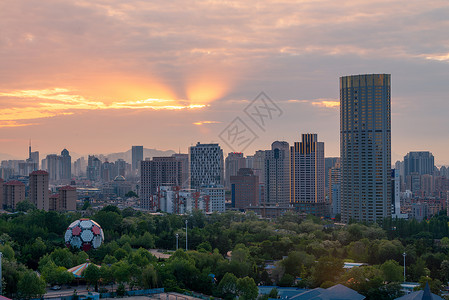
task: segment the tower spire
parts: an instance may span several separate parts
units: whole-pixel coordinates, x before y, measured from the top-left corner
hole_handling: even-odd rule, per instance
[[[29,140],[29,158],[31,161],[31,151],[32,153],[31,146],[31,137]]]

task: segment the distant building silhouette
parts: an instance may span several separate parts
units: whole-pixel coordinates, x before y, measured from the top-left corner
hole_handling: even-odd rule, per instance
[[[143,161],[143,146],[132,146],[132,172],[137,173],[140,167],[140,161]]]

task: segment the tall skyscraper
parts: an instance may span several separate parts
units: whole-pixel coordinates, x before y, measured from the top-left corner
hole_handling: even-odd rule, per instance
[[[375,222],[380,221],[384,218],[391,216],[391,147],[390,74],[371,74],[367,75],[357,75],[340,77],[340,131],[341,169],[341,211],[342,221],[347,223],[352,219],[360,221]]]
[[[236,176],[240,168],[245,168],[246,166],[246,161],[244,156],[243,153],[239,152],[230,152],[226,158],[225,161],[225,185],[228,190],[230,190],[231,186],[230,179],[231,176]]]
[[[189,147],[190,165],[190,184],[192,189],[198,189],[209,186],[223,186],[224,182],[223,152],[219,144],[200,144],[198,141],[197,145]]]
[[[284,141],[276,141],[272,143],[272,149],[265,151],[265,195],[264,204],[271,206],[287,207],[290,203],[290,153],[289,144]]]
[[[291,182],[291,202],[299,212],[321,216],[324,214],[325,199],[325,184],[324,161],[324,142],[318,142],[317,134],[302,134],[302,142],[295,142],[291,149],[290,157],[291,159],[291,174],[290,178]]]
[[[139,170],[140,166],[140,161],[143,161],[143,146],[132,146],[132,170],[133,172],[137,172]]]
[[[68,150],[67,149],[63,149],[61,152],[61,156],[60,160],[61,166],[60,170],[61,172],[61,176],[60,174],[61,179],[65,179],[70,180],[71,178],[71,157]]]
[[[37,170],[32,172],[29,176],[29,184],[30,188],[29,197],[30,202],[35,205],[37,209],[48,211],[49,209],[49,173],[45,171],[41,170]]]

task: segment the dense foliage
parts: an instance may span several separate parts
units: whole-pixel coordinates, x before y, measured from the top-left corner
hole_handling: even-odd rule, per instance
[[[397,220],[385,220],[382,227],[376,224],[367,225],[356,223],[345,226],[339,226],[310,216],[304,219],[292,212],[274,220],[260,220],[256,215],[231,212],[207,216],[197,211],[188,216],[168,215],[152,215],[128,209],[121,211],[111,205],[97,212],[88,209],[91,218],[99,223],[105,231],[105,243],[98,249],[87,253],[65,248],[63,241],[63,235],[68,225],[82,215],[75,213],[63,214],[36,210],[20,213],[0,216],[0,250],[3,254],[4,294],[11,297],[37,297],[45,293],[44,285],[61,285],[71,283],[74,277],[65,270],[89,260],[94,263],[84,273],[85,281],[97,289],[107,289],[114,281],[123,289],[163,287],[167,290],[176,291],[190,290],[229,299],[237,296],[242,299],[256,299],[258,284],[269,285],[311,287],[328,287],[338,283],[345,284],[372,299],[393,299],[399,295],[399,282],[403,282],[403,251],[407,253],[407,281],[429,282],[434,292],[438,292],[443,282],[449,281],[449,237],[448,217],[442,214],[424,222]],[[176,233],[181,247],[185,245],[185,223],[188,219],[188,251],[178,250],[168,259],[158,259],[147,250],[153,248],[173,250],[176,246]],[[369,265],[348,270],[343,269],[343,261],[363,262]],[[21,287],[26,281],[27,289]],[[42,276],[36,276],[36,269]],[[265,268],[271,264],[275,268]]]

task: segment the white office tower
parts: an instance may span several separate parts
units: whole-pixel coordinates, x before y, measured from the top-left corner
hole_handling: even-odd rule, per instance
[[[197,145],[189,148],[190,164],[190,183],[191,189],[199,190],[203,187],[220,185],[223,186],[224,182],[223,152],[218,144],[200,144],[198,141]]]

